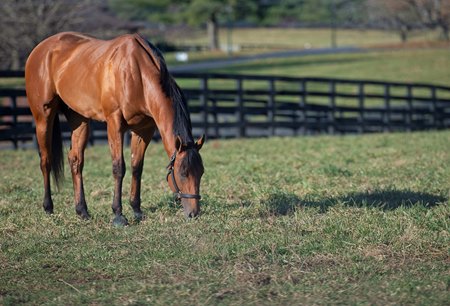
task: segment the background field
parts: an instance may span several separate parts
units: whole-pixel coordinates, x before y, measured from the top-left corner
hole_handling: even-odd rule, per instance
[[[446,86],[450,84],[450,53],[448,48],[427,48],[423,49],[406,49],[400,50],[368,51],[363,53],[351,54],[323,55],[315,55],[282,59],[269,59],[256,61],[246,64],[236,65],[214,70],[214,72],[248,74],[271,75],[308,76],[359,79],[366,79],[388,81],[419,82],[435,84],[440,84]]]
[[[235,65],[224,68],[210,70],[214,72],[264,75],[309,76],[366,79],[389,81],[418,82],[436,84],[447,86],[450,84],[450,53],[448,48],[424,48],[420,49],[386,50],[382,51],[369,50],[366,52],[355,54],[315,55],[282,59],[269,59],[253,61],[246,64]],[[0,88],[23,87],[25,82],[20,79],[0,79]],[[181,65],[174,61],[171,54],[167,54],[169,68]],[[199,54],[197,60],[210,60],[213,55],[207,54],[203,55]],[[180,83],[181,88],[186,84]]]
[[[42,191],[38,155],[35,151],[1,151],[0,184],[0,305],[16,305],[20,303],[53,305],[70,304],[114,304],[118,305],[159,304],[377,304],[405,304],[444,305],[449,299],[449,249],[450,131],[441,132],[334,137],[277,138],[249,140],[209,141],[202,151],[206,172],[202,181],[203,213],[199,219],[189,222],[184,219],[180,208],[173,205],[164,178],[167,159],[160,144],[153,144],[148,150],[143,179],[143,207],[148,219],[125,228],[112,228],[110,205],[113,189],[108,148],[103,146],[86,149],[85,184],[88,203],[93,219],[85,223],[75,216],[70,180],[66,180],[63,190],[54,194],[55,215],[46,217],[41,208]],[[129,171],[125,179],[124,198],[128,197]],[[131,218],[131,209],[126,205],[125,214]]]
[[[215,69],[214,72],[259,74],[264,75],[271,74],[297,76],[313,76],[374,79],[388,81],[423,82],[445,85],[450,85],[450,58],[449,45],[442,42],[436,43],[438,33],[427,31],[419,31],[413,33],[409,42],[405,44],[401,44],[399,39],[395,33],[389,31],[361,30],[342,30],[337,31],[338,46],[353,46],[366,48],[367,52],[356,54],[319,55],[254,61],[248,64],[236,65],[220,69]],[[330,29],[254,28],[237,28],[232,30],[232,44],[242,46],[251,46],[233,53],[231,57],[238,57],[252,54],[293,49],[305,49],[305,43],[308,48],[325,48],[330,47]],[[224,52],[213,52],[209,51],[197,52],[189,52],[189,63],[231,58]],[[206,36],[202,31],[197,34],[193,33],[182,37],[176,36],[169,38],[170,42],[180,45],[204,45]],[[13,86],[24,86],[23,80],[17,79],[0,79],[0,88],[9,88]],[[170,68],[184,64],[175,60],[175,53],[165,52],[165,56]],[[227,30],[222,28],[220,32],[220,40],[223,45],[227,43]],[[150,42],[155,39],[148,35]]]
[[[239,50],[252,49],[274,49],[297,48],[325,48],[331,46],[331,29],[323,28],[325,29],[279,28],[264,28],[233,28],[231,31],[231,44]],[[355,46],[364,47],[377,46],[389,44],[397,44],[401,42],[399,35],[397,33],[390,31],[346,29],[338,29],[336,32],[337,46]],[[207,45],[207,36],[205,31],[199,31],[188,35],[168,37],[170,42],[179,45]],[[429,41],[438,39],[438,32],[428,31],[412,31],[408,42]],[[228,44],[229,32],[227,28],[222,27],[219,32],[219,41],[224,50]]]
[[[297,76],[313,76],[374,79],[378,80],[435,83],[445,85],[450,84],[450,58],[449,45],[442,42],[436,43],[437,33],[431,32],[415,32],[408,43],[402,45],[396,34],[388,31],[360,30],[339,30],[337,32],[338,46],[350,46],[366,48],[367,52],[355,54],[321,55],[289,58],[285,59],[271,59],[256,61],[241,65],[236,65],[221,69],[214,69],[215,72],[260,74],[264,75],[271,74]],[[234,57],[263,52],[272,52],[276,50],[314,48],[325,48],[330,47],[330,39],[331,33],[329,29],[303,29],[252,28],[248,29],[234,29],[232,33],[232,45],[246,46],[252,46],[233,53]],[[189,52],[189,58],[191,62],[228,58],[223,52]],[[187,38],[179,37],[173,38],[173,42],[188,44],[204,44],[203,38],[196,39],[191,37]],[[167,53],[166,57],[170,67],[183,64],[175,61],[173,54]],[[227,42],[227,29],[222,29],[220,33],[220,40],[223,45]],[[202,34],[198,37],[206,37]]]

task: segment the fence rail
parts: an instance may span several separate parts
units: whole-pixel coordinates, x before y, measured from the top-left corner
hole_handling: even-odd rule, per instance
[[[398,131],[412,131],[434,129],[445,129],[450,127],[450,87],[418,83],[407,83],[325,78],[302,78],[266,76],[191,73],[173,73],[174,76],[187,97],[195,135],[205,133],[211,138],[248,137],[283,135],[297,135],[326,133],[335,134]],[[34,135],[33,123],[30,111],[24,102],[25,93],[24,89],[0,88],[0,141],[11,141],[16,148],[21,143],[32,141]],[[104,123],[92,122],[90,144],[106,139],[106,127]],[[14,78],[23,77],[23,71],[0,71],[0,78]],[[63,137],[70,138],[70,132],[67,126],[63,124]]]

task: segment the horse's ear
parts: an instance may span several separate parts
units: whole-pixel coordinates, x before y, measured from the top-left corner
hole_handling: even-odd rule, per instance
[[[205,135],[204,133],[201,137],[201,138],[198,139],[195,144],[198,151],[199,150],[202,148],[202,147],[205,141]]]
[[[178,152],[181,152],[183,148],[183,142],[180,136],[178,134],[175,140],[175,147]]]

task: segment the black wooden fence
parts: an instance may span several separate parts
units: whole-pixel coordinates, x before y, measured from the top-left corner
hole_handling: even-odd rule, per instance
[[[324,78],[294,78],[290,77],[189,73],[173,73],[175,78],[187,97],[195,136],[204,133],[210,138],[218,138],[298,135],[327,133],[334,134],[400,131],[413,131],[435,129],[445,129],[450,127],[450,87],[415,83],[402,83]],[[0,88],[0,129],[0,141],[10,141],[16,147],[33,139],[34,133],[33,123],[28,107],[17,102],[26,95],[23,89],[4,89]],[[90,143],[106,140],[106,127],[104,123],[93,122]],[[0,78],[23,77],[23,72],[0,72]],[[70,133],[67,126],[63,125],[64,137],[69,139]]]

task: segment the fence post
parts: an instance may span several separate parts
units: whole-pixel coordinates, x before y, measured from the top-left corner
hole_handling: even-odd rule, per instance
[[[203,108],[203,124],[204,134],[208,136],[208,126],[209,128],[208,121],[208,98],[209,100],[208,93],[208,75],[207,77],[206,75],[202,77],[200,81],[201,81],[200,87],[201,91],[200,101]]]
[[[275,100],[275,82],[273,78],[270,78],[269,83],[269,97],[268,110],[268,114],[269,132],[269,136],[274,136],[276,127],[275,124],[276,109]]]
[[[439,129],[439,123],[437,107],[437,102],[436,87],[433,86],[430,88],[431,92],[431,100],[432,98],[431,104],[432,110],[431,108],[432,116],[432,120],[431,124],[434,128]]]
[[[391,121],[391,117],[390,98],[390,86],[389,84],[385,84],[384,87],[384,108],[383,119],[383,131],[385,132],[389,132],[391,129],[391,124],[390,126]]]
[[[329,104],[328,118],[328,133],[331,134],[335,134],[336,127],[335,126],[335,117],[336,105],[335,100],[336,88],[336,84],[334,80],[330,81]]]
[[[219,138],[219,124],[217,112],[217,100],[215,99],[211,99],[212,104],[212,108],[211,113],[213,117],[214,125],[215,138]]]
[[[94,146],[95,142],[94,135],[94,129],[92,127],[92,121],[89,121],[88,124],[89,128],[89,132],[88,141],[91,146]]]
[[[242,85],[243,81],[241,77],[236,78],[236,89],[237,93],[236,97],[237,107],[237,125],[238,129],[237,133],[237,137],[245,137],[246,132],[245,129],[245,114],[243,96],[243,90]]]
[[[362,82],[361,81],[358,85],[358,105],[359,109],[358,120],[358,133],[361,134],[365,132],[365,125],[364,100],[365,97],[364,92],[364,83]]]
[[[412,87],[413,86],[409,85],[407,87],[407,106],[408,112],[406,117],[407,131],[410,132],[414,129],[412,127],[413,117],[413,112],[412,93]]]
[[[306,135],[307,131],[307,112],[306,108],[307,102],[307,84],[305,79],[302,79],[300,83],[299,91],[299,101],[299,108],[298,125],[300,130],[300,134],[302,135]]]
[[[12,97],[11,95],[11,105],[13,112],[13,133],[12,137],[13,139],[14,149],[18,149],[17,129],[18,120],[17,117],[17,98],[14,94]]]
[[[131,132],[132,131],[128,130],[124,133],[124,144],[126,147],[130,147],[131,143]]]

